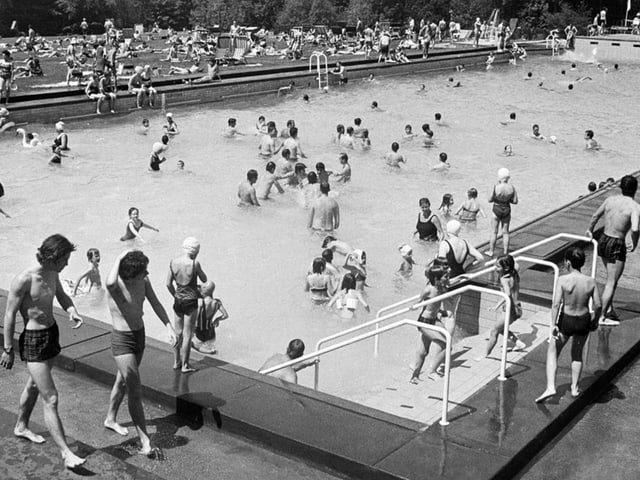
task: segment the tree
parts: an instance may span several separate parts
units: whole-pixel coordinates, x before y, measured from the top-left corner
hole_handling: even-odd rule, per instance
[[[308,16],[309,22],[315,25],[332,25],[336,19],[336,10],[331,0],[313,0]]]
[[[373,26],[378,17],[376,13],[374,12],[372,2],[368,0],[350,0],[345,15],[348,25],[356,25],[359,18],[362,22],[364,26],[369,25]]]

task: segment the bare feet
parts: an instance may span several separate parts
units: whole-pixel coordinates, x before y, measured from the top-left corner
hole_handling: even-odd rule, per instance
[[[556,393],[555,389],[546,389],[539,397],[535,399],[536,404],[537,403],[542,403],[546,400],[556,395]]]
[[[34,443],[40,444],[45,442],[45,438],[40,435],[36,434],[30,430],[25,428],[26,429],[19,430],[18,428],[14,428],[14,435],[21,438],[24,438]]]
[[[182,373],[191,373],[197,371],[197,369],[189,366],[190,365],[186,364],[182,366]]]
[[[410,378],[410,383],[416,385],[419,383],[419,378],[416,376],[412,376],[411,380]]]
[[[579,396],[582,393],[578,386],[573,387],[572,385],[571,390],[571,394],[573,398],[575,398]]]
[[[114,421],[109,420],[105,420],[104,423],[105,428],[106,428],[113,431],[118,434],[124,436],[128,435],[128,429],[126,428]]]
[[[166,459],[163,452],[159,447],[149,447],[147,448],[142,448],[137,452],[141,455],[144,455],[153,460],[157,460],[161,461]]]
[[[66,469],[73,469],[78,467],[85,463],[86,459],[81,458],[77,456],[70,451],[62,455]]]
[[[174,360],[173,367],[171,367],[175,370],[181,369],[182,367],[182,362],[180,360],[176,360],[175,362]]]

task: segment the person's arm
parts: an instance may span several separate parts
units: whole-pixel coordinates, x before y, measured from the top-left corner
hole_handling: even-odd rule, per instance
[[[252,187],[250,190],[250,197],[252,204],[256,206],[260,206],[260,204],[258,201],[255,188]]]
[[[516,205],[514,204],[518,204],[518,197],[517,192],[514,186],[513,189],[513,195],[511,200],[510,203]]]
[[[636,249],[640,236],[639,228],[640,220],[640,206],[636,204],[635,206],[635,211],[631,215],[631,232],[632,246],[629,251],[632,252]]]
[[[443,229],[440,220],[437,215],[432,215],[432,219],[431,220],[437,230],[437,234],[440,240],[444,240],[446,238],[446,234]]]
[[[591,218],[586,232],[586,236],[593,238],[593,230],[599,219],[601,218],[605,211],[607,201],[605,200],[601,206],[594,213]]]
[[[315,206],[312,205],[310,211],[310,213],[308,219],[308,228],[312,228],[313,226],[313,222],[315,214]]]
[[[217,309],[212,320],[215,326],[218,326],[219,322],[225,320],[229,317],[228,313],[222,303],[219,299],[215,299],[217,300],[213,300],[218,303]],[[219,313],[219,314],[216,318],[215,315]]]
[[[3,351],[0,360],[0,365],[7,369],[11,369],[13,365],[15,356],[13,349],[13,341],[15,330],[15,325],[16,317],[25,295],[30,290],[31,284],[31,274],[24,274],[17,277],[12,281],[7,298],[4,320],[4,340]],[[9,353],[5,352],[10,349]]]
[[[64,290],[60,281],[59,276],[56,275],[56,298],[61,307],[67,312],[69,313],[69,321],[73,322],[76,324],[71,328],[75,329],[79,328],[83,324],[83,320],[77,311],[76,308],[71,299]]]
[[[90,92],[91,82],[90,83],[89,82],[85,88],[85,93],[88,98],[90,96]]]
[[[175,288],[173,283],[174,279],[173,270],[172,272],[171,262],[170,262],[166,280],[166,286],[168,290],[172,296],[173,298],[175,295]]]
[[[141,227],[143,227],[147,228],[156,232],[158,232],[160,231],[156,228],[150,225],[143,222],[142,223]],[[160,162],[161,163],[167,160],[163,157]]]
[[[273,184],[276,188],[279,193],[281,194],[285,193],[284,189],[280,184],[277,179],[282,177],[274,177]]]
[[[334,229],[338,229],[340,225],[340,213],[339,206],[336,201],[334,209]]]
[[[83,280],[88,277],[92,270],[92,268],[88,268],[90,269],[88,270],[79,277],[75,283],[74,288],[72,294],[74,296],[76,296],[79,286],[82,281]]]
[[[365,301],[364,297],[361,292],[357,291],[358,300],[359,300],[367,312],[370,312],[371,310],[369,304]]]
[[[558,284],[558,288],[556,290],[555,295],[552,301],[551,312],[551,317],[553,328],[556,332],[554,332],[554,336],[557,335],[557,326],[558,322],[559,314],[561,307],[564,293],[563,286],[563,282],[559,280]]]
[[[446,258],[446,256],[449,250],[449,246],[446,241],[441,241],[439,245],[438,253],[438,257]]]
[[[158,299],[147,275],[144,280],[145,284],[145,296],[151,305],[153,310],[162,323],[167,327],[167,332],[171,346],[174,347],[177,342],[177,338],[175,332],[167,314],[166,311]]]
[[[337,301],[340,297],[342,293],[342,290],[338,289],[332,297],[328,303],[327,306],[330,307],[334,306]]]
[[[304,291],[306,292],[310,291],[310,285],[308,277],[308,274],[307,277],[305,279],[305,286]]]
[[[140,235],[138,231],[135,229],[132,221],[129,221],[127,225],[127,228],[129,231],[134,237],[139,239],[140,241],[145,242],[144,238]]]
[[[602,306],[601,297],[598,288],[597,284],[593,279],[593,290],[591,295],[592,301],[592,311],[593,309],[591,326],[593,331],[597,328],[599,319],[602,312]]]
[[[464,207],[464,203],[462,203],[456,210],[454,213],[455,216],[459,216],[460,212],[462,211]]]
[[[196,261],[195,264],[198,277],[200,280],[203,283],[207,281],[207,276],[203,270],[202,271],[202,267],[199,261]]]
[[[468,250],[469,248],[469,253],[473,256],[475,260],[472,264],[475,263],[481,263],[484,261],[484,257],[482,253],[478,251],[475,247],[471,245],[467,242]]]
[[[8,214],[3,210],[0,208],[0,214],[4,215],[7,218],[11,218],[9,214]]]

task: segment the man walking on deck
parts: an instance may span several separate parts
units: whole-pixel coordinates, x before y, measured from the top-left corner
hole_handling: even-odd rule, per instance
[[[588,237],[592,237],[594,228],[600,218],[604,215],[604,232],[598,239],[598,254],[602,259],[606,269],[607,277],[602,297],[602,317],[599,322],[600,325],[609,326],[619,326],[619,318],[613,308],[613,299],[618,282],[624,270],[627,251],[631,252],[635,250],[639,241],[640,206],[633,200],[637,189],[638,183],[635,177],[627,175],[621,179],[620,186],[623,195],[609,196],[593,215],[586,233]],[[625,240],[629,230],[631,234],[632,247],[627,248]]]

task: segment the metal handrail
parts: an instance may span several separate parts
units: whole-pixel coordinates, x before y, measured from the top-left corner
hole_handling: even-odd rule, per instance
[[[318,88],[322,90],[322,77],[321,60],[324,60],[325,71],[325,75],[327,75],[327,87],[328,85],[328,61],[327,57],[324,53],[320,52],[313,52],[309,58],[309,71],[312,72],[312,62],[315,57],[316,61],[316,67],[318,75]]]
[[[470,290],[500,296],[506,299],[509,305],[511,301],[509,296],[500,291],[472,285],[466,285],[459,288],[455,289],[422,302],[417,303],[381,317],[377,317],[367,322],[355,326],[351,328],[323,338],[316,343],[316,350],[319,350],[324,343],[349,334],[361,329],[366,328],[372,325],[376,326],[374,332],[378,332],[382,330],[379,326],[380,322],[396,317],[433,303],[458,295]],[[501,379],[505,379],[504,372],[506,369],[506,339],[505,342],[505,352],[502,372],[501,373]],[[508,328],[504,330],[508,333]],[[376,335],[375,340],[379,337]]]
[[[445,337],[445,365],[443,393],[441,425],[449,425],[447,418],[450,376],[451,353],[452,341],[450,333],[444,328],[419,322],[415,320],[403,319],[386,326],[380,330],[368,332],[359,336],[328,347],[275,366],[259,371],[259,373],[266,374],[316,358],[314,377],[314,389],[318,389],[319,364],[320,356],[361,341],[375,335],[379,335],[388,331],[407,325],[439,332]]]
[[[595,278],[597,263],[597,255],[596,255],[598,243],[595,239],[589,237],[566,233],[560,233],[521,248],[511,253],[512,256],[518,255],[560,238],[569,238],[577,240],[587,241],[593,244],[594,252],[591,271],[591,277]],[[396,308],[404,304],[414,302],[421,297],[416,295],[379,309],[375,318],[381,317],[382,313]],[[468,275],[465,275],[466,279],[471,279],[481,275],[493,269],[485,269]],[[377,355],[379,351],[379,340],[377,336],[374,341],[374,355]],[[492,265],[497,261],[495,259],[485,262],[485,268]]]

